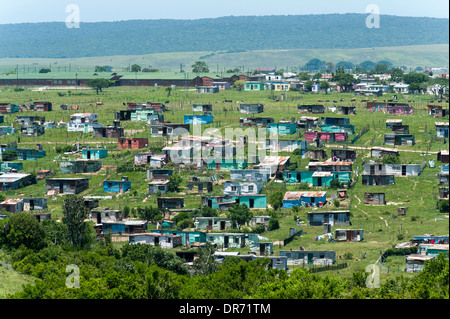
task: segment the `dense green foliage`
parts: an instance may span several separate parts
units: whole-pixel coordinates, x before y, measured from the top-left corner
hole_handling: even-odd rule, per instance
[[[163,52],[184,52],[207,51],[239,52],[247,50],[288,49],[308,49],[363,48],[448,43],[448,19],[417,17],[403,17],[384,15],[380,17],[382,28],[366,28],[367,14],[330,14],[326,15],[251,16],[241,17],[224,17],[212,19],[184,20],[137,20],[110,22],[81,23],[80,28],[67,28],[64,22],[11,24],[0,25],[0,39],[3,44],[0,48],[0,57],[83,57],[125,55],[136,55]]]

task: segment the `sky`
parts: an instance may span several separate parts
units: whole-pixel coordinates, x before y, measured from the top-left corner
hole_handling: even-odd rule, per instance
[[[421,17],[449,18],[449,0],[340,0],[322,0],[318,1],[304,0],[182,0],[65,0],[0,0],[0,24],[35,22],[65,22],[68,16],[74,13],[73,9],[65,10],[69,5],[74,4],[79,10],[80,22],[117,21],[139,19],[190,19],[213,18],[227,16],[240,16],[253,15],[257,16],[272,15],[293,15],[343,13],[356,13],[369,14],[366,7],[373,4],[378,6],[380,14]]]

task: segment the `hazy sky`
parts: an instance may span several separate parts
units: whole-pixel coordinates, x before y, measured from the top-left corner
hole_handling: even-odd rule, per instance
[[[404,16],[426,17],[449,18],[449,4],[448,0],[350,0],[323,0],[317,1],[305,0],[282,0],[278,1],[270,0],[120,0],[17,0],[0,0],[0,24],[31,22],[48,22],[52,21],[65,22],[70,13],[66,11],[66,7],[71,4],[77,5],[79,9],[81,22],[113,21],[137,19],[188,19],[211,18],[234,15],[234,16],[253,15],[293,15],[339,13],[366,13],[366,7],[371,4],[378,5],[381,14]]]

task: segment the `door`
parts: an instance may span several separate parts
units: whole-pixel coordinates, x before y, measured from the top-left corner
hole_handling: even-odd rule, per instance
[[[260,255],[264,255],[265,253],[265,244],[260,244]]]
[[[254,200],[255,199],[251,198],[249,200],[249,208],[254,208]]]
[[[406,176],[406,167],[404,164],[402,167],[402,176]]]
[[[91,159],[91,152],[89,151],[87,151],[87,159]]]
[[[370,166],[370,175],[375,175],[375,166]]]
[[[229,242],[229,237],[228,236],[224,236],[224,248],[228,248]]]
[[[101,213],[97,213],[97,224],[101,224]]]
[[[64,187],[63,183],[60,183],[59,186],[59,192],[60,194],[64,193]]]
[[[225,228],[225,221],[220,221],[220,230],[224,230]]]
[[[208,199],[208,207],[212,208],[212,200],[210,199]]]
[[[322,178],[320,177],[318,177],[318,186],[322,186]]]
[[[308,253],[308,257],[306,258],[308,258],[307,263],[309,264],[313,264],[313,254],[312,253]]]
[[[159,237],[156,236],[154,239],[154,244],[157,245],[159,244]]]

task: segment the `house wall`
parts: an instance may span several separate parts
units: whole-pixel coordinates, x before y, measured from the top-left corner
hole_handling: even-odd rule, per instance
[[[394,183],[394,176],[392,175],[362,175],[362,185],[370,185],[374,186],[387,185],[393,185]]]
[[[89,187],[89,181],[87,178],[85,179],[70,180],[66,179],[46,179],[46,193],[54,189],[57,193],[64,194],[77,194],[83,191]]]
[[[259,182],[225,182],[224,185],[224,194],[227,195],[253,194],[259,194],[261,191],[263,187],[263,183]]]
[[[349,225],[350,223],[350,212],[321,212],[316,213],[308,212],[307,214],[309,226],[321,226],[325,223],[329,223],[332,225]]]
[[[263,182],[267,182],[270,178],[271,174],[269,170],[261,170],[257,169],[253,170],[245,170],[240,169],[236,170],[230,170],[230,180],[233,181],[244,181]]]
[[[312,264],[317,265],[330,264],[334,264],[335,260],[336,252],[334,251],[313,251],[303,250],[297,251],[291,250],[293,251],[280,251],[280,256],[285,256],[289,260],[301,260],[303,264]]]
[[[366,175],[383,175],[406,176],[419,176],[421,172],[421,164],[414,165],[416,164],[365,164],[363,174]],[[372,166],[375,169],[371,169]],[[402,173],[405,172],[405,175]]]
[[[104,181],[103,183],[104,191],[107,192],[114,192],[121,193],[125,192],[131,188],[131,181]]]

